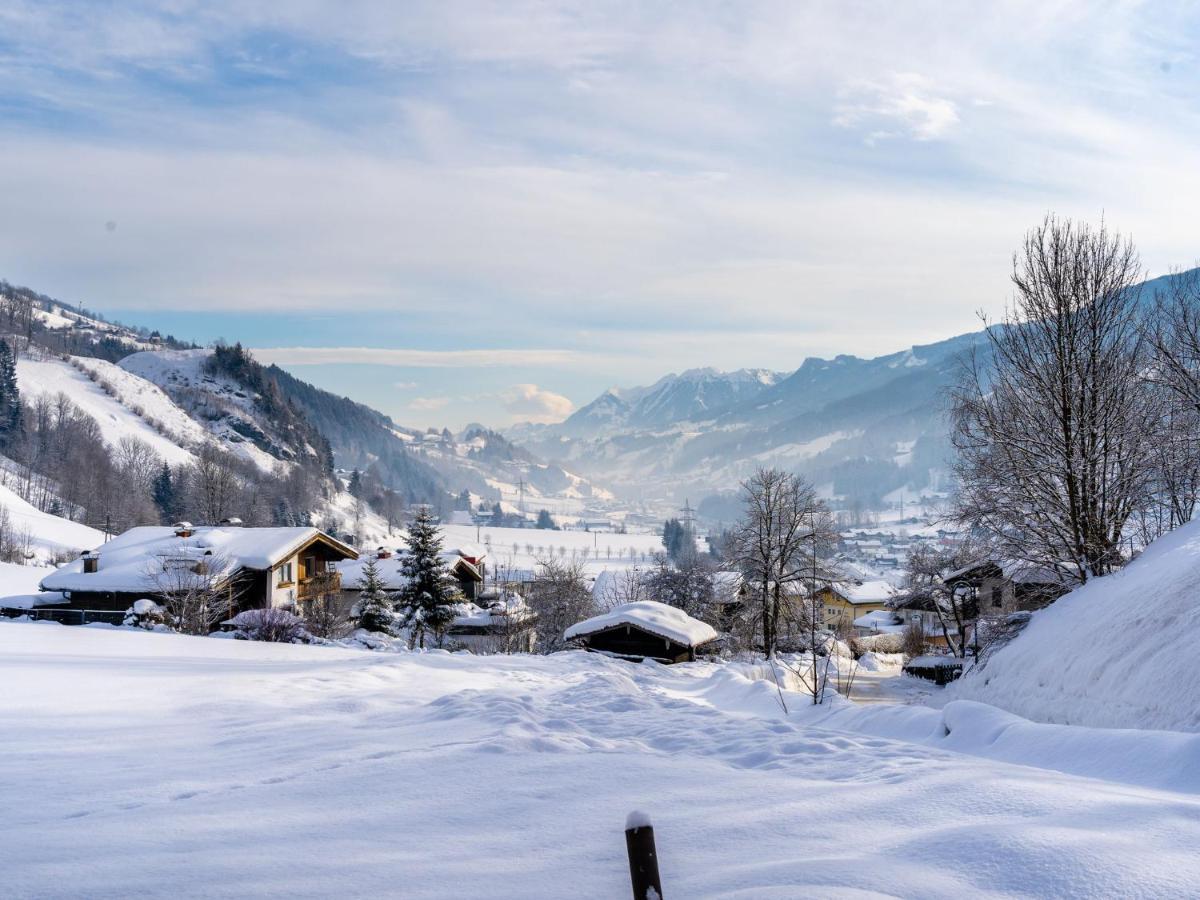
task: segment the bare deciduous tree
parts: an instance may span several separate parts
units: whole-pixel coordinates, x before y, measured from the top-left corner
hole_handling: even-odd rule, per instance
[[[538,646],[541,652],[550,653],[567,647],[562,635],[568,627],[595,614],[596,606],[586,583],[582,562],[559,559],[548,555],[538,561],[534,579],[529,586],[526,601],[538,618]]]
[[[216,554],[201,556],[181,554],[177,557],[156,557],[148,561],[145,574],[159,603],[168,611],[173,628],[187,634],[208,635],[217,622],[234,614],[231,588],[225,583],[229,567],[228,558]]]
[[[987,328],[987,342],[993,361],[988,369],[977,356],[968,363],[952,398],[952,441],[958,452],[956,471],[960,484],[957,518],[981,532],[1003,556],[1051,568],[1080,583],[1119,566],[1123,529],[1146,499],[1153,470],[1151,458],[1158,419],[1152,388],[1141,375],[1149,355],[1139,322],[1138,289],[1142,268],[1132,243],[1107,229],[1050,217],[1029,233],[1014,260],[1012,279],[1017,294],[1002,323]]]

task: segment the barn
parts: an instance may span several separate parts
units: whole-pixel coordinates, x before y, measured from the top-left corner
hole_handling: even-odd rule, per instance
[[[579,622],[566,630],[563,637],[590,651],[633,660],[652,659],[666,664],[695,660],[698,648],[717,639],[717,632],[709,625],[687,615],[681,610],[656,601],[638,601],[620,605],[601,615]]]

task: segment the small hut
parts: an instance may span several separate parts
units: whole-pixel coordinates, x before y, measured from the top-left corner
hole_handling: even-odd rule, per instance
[[[718,638],[716,631],[707,624],[691,617],[678,609],[656,601],[639,601],[620,605],[608,612],[575,624],[566,630],[564,637],[590,651],[633,660],[651,659],[665,663],[672,663],[695,660],[697,648]]]

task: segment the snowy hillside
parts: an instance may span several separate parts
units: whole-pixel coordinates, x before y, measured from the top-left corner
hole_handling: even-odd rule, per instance
[[[4,893],[9,896],[346,897],[621,897],[630,894],[623,827],[630,810],[644,810],[655,825],[665,895],[676,897],[1183,897],[1200,884],[1200,814],[1191,735],[1165,757],[1151,735],[1144,754],[1126,742],[1126,778],[1077,777],[1040,765],[1034,750],[1051,760],[1061,730],[1008,718],[999,742],[997,721],[964,704],[945,728],[937,711],[898,706],[814,712],[799,694],[777,691],[749,668],[700,663],[671,667],[629,664],[575,651],[545,657],[383,653],[0,621],[0,732],[4,737],[0,844],[5,848]],[[1018,732],[1025,752],[1018,766],[998,760]],[[871,722],[895,736],[878,736],[857,727]],[[1083,745],[1104,735],[1078,728]],[[1075,744],[1071,761],[1093,759]],[[1155,788],[1138,786],[1153,767]]]
[[[134,437],[145,442],[162,458],[173,465],[191,461],[192,455],[188,448],[204,438],[206,432],[154,385],[102,360],[73,357],[68,361],[53,357],[39,359],[23,357],[17,361],[18,385],[24,397],[31,399],[40,396],[54,397],[62,393],[97,421],[106,442],[115,446],[123,437]],[[101,381],[109,386],[112,394],[102,388]]]
[[[1023,633],[992,656],[985,667],[963,678],[951,691],[955,696],[983,701],[1038,721],[1120,728],[1147,728],[1200,731],[1200,708],[1196,703],[1196,653],[1200,643],[1200,604],[1196,588],[1200,580],[1200,522],[1194,522],[1159,539],[1123,571],[1088,583],[1035,614]]]
[[[12,527],[16,529],[19,536],[28,535],[33,558],[31,562],[45,562],[54,558],[99,546],[105,539],[104,533],[92,527],[43,512],[25,501],[9,487],[0,484],[0,507],[7,511]],[[0,582],[0,592],[4,591],[8,584]]]

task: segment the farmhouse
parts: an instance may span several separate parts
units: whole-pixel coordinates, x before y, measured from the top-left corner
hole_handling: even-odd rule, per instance
[[[564,637],[591,651],[633,660],[652,659],[666,664],[694,660],[698,648],[717,639],[718,635],[712,627],[687,615],[678,609],[656,601],[627,602],[606,613],[580,622],[565,630]]]
[[[50,608],[121,613],[141,598],[161,599],[173,593],[202,589],[220,595],[228,605],[230,617],[246,609],[276,607],[298,610],[314,595],[340,589],[340,581],[335,565],[338,561],[357,558],[355,550],[312,527],[245,528],[235,519],[218,526],[195,526],[183,521],[171,527],[143,526],[132,528],[95,550],[89,551],[44,578],[38,587],[44,592],[61,592],[61,603],[39,605]]]

